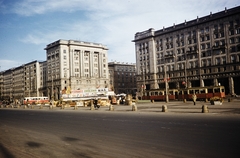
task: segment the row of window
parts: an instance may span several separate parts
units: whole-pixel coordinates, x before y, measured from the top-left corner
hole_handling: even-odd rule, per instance
[[[200,75],[198,70],[194,70],[190,71],[187,71],[187,72],[186,76],[185,75],[185,71],[172,73],[171,72],[169,73],[168,71],[168,75],[170,78],[175,77],[180,77],[193,76],[191,75],[197,76],[195,75]],[[206,75],[212,73],[218,73],[222,72],[220,73],[227,71],[227,67],[217,67],[219,68],[214,68],[202,69],[201,71],[201,75]],[[231,66],[228,68],[229,70],[230,71],[240,70],[240,66]],[[157,79],[161,79],[161,80],[165,78],[165,75],[163,74],[159,74],[158,76],[157,74]],[[149,75],[145,75],[145,80],[151,79]],[[138,78],[138,80],[142,80],[142,76]]]
[[[226,58],[224,55],[223,57],[219,57],[215,58],[215,65],[222,65],[228,63],[226,62]],[[212,59],[208,58],[210,59],[203,59],[201,62],[201,64],[203,67],[210,66],[213,64],[212,61]],[[240,62],[240,54],[236,54],[238,55],[231,55],[230,60],[231,64],[232,63]],[[197,68],[198,66],[198,61],[191,61],[187,63],[186,63],[187,65],[188,70],[190,68]],[[185,68],[185,63],[181,63],[177,64],[177,70],[181,70]],[[174,71],[174,64],[170,65],[167,65],[166,67],[166,71]],[[157,72],[164,72],[164,66],[159,66],[157,70],[159,71]],[[160,63],[163,64],[165,63]],[[168,61],[167,63],[169,63]]]

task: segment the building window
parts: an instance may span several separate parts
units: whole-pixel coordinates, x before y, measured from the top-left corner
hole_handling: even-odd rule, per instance
[[[236,48],[237,47],[234,46],[230,47],[230,52],[236,52]]]
[[[231,58],[231,63],[235,63],[236,62],[236,58],[235,55],[232,55]]]
[[[210,47],[210,43],[207,43],[206,46],[207,49],[211,48]]]
[[[206,40],[210,40],[210,36],[208,35],[206,35]]]
[[[235,43],[234,40],[235,42],[234,38],[230,38],[229,41],[230,44],[234,44]]]
[[[90,53],[86,52],[85,51],[84,56],[89,56],[89,54]]]
[[[231,35],[229,36],[234,35],[234,30],[232,29],[233,30],[229,30],[229,35]]]
[[[226,57],[222,57],[222,60],[223,64],[226,64]]]
[[[216,65],[220,65],[221,64],[220,59],[221,58],[216,58]]]
[[[202,60],[202,66],[206,67],[206,65],[207,65],[205,60]]]

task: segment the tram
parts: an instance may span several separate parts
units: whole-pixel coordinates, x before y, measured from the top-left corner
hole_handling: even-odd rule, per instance
[[[188,100],[192,100],[192,95],[195,94],[196,94],[198,100],[208,100],[212,97],[216,97],[225,98],[225,90],[224,86],[210,86],[206,87],[196,87],[181,89],[169,89],[167,94],[168,94],[169,101],[170,100],[184,100],[184,99]],[[144,100],[147,100],[162,101],[166,100],[166,90],[164,89],[155,89],[151,90],[147,90],[145,94],[147,94],[141,98]]]
[[[178,99],[181,100],[185,99],[188,100],[192,100],[192,95],[195,94],[196,94],[198,100],[208,100],[213,97],[225,98],[225,87],[223,86],[209,86],[207,87],[194,87],[185,89],[181,89],[179,90]]]
[[[147,100],[162,101],[166,100],[166,90],[164,89],[156,89],[152,90],[147,90],[146,93],[148,95],[141,97],[144,99],[142,100]],[[178,90],[176,89],[169,89],[168,92],[168,96],[169,100],[175,100],[179,98],[177,98],[178,94]]]

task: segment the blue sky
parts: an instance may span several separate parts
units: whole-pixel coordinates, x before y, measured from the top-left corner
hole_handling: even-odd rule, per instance
[[[156,30],[171,26],[175,24],[183,23],[186,19],[188,21],[204,16],[209,15],[210,12],[215,13],[224,10],[225,7],[230,8],[240,5],[240,0],[166,0],[147,0],[83,0],[0,0],[0,71],[19,66],[26,63],[36,60],[42,61],[46,60],[46,53],[44,49],[46,45],[59,39],[74,40],[78,40],[99,43],[105,45],[109,48],[108,55],[108,62],[114,61],[135,63],[135,45],[132,41],[136,32],[141,32],[153,27]]]

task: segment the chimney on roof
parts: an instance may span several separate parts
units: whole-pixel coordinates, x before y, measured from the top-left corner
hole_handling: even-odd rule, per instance
[[[227,8],[225,6],[225,14],[227,12]]]
[[[212,17],[212,12],[210,12],[210,17]]]

